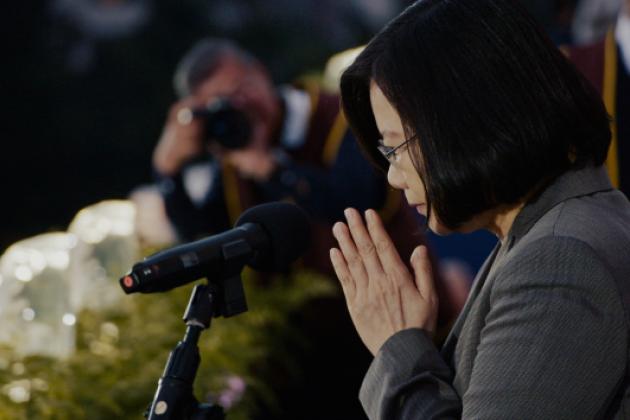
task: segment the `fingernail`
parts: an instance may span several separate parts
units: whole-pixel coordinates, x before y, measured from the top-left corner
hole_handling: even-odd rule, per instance
[[[347,220],[348,219],[350,218],[352,213],[350,208],[346,208],[344,211],[344,214]]]
[[[420,246],[418,247],[416,247],[413,251],[410,259],[412,262],[415,261],[419,261],[422,247]]]

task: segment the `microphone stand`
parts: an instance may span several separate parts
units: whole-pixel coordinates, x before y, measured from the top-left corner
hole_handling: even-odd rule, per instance
[[[223,246],[225,264],[222,276],[225,280],[195,285],[183,318],[186,325],[186,331],[184,337],[175,347],[169,355],[164,372],[159,381],[154,398],[144,417],[150,420],[224,420],[225,416],[222,406],[199,402],[193,395],[193,386],[200,360],[198,345],[199,336],[204,329],[209,329],[213,315],[229,317],[247,311],[247,306],[240,273],[252,254],[252,249],[246,241],[238,240]]]

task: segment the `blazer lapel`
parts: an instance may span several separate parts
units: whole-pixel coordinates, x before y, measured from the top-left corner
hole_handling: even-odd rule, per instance
[[[501,247],[501,243],[498,242],[488,258],[486,260],[477,274],[473,283],[473,287],[470,292],[465,305],[450,331],[442,347],[441,354],[445,361],[453,368],[453,355],[461,330],[470,310],[471,307],[479,293],[487,277]]]

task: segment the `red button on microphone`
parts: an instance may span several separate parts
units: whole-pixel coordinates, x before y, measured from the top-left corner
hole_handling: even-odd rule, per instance
[[[132,287],[134,284],[134,279],[130,276],[129,275],[124,277],[123,282],[124,286],[128,288]]]

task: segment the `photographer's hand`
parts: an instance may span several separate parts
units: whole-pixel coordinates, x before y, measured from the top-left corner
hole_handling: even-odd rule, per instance
[[[187,98],[172,105],[165,125],[163,129],[162,134],[153,154],[153,164],[156,171],[162,175],[171,176],[179,172],[184,164],[192,158],[201,154],[204,150],[203,137],[203,127],[201,122],[196,119],[182,119],[182,110],[189,108],[191,109],[199,105],[197,100],[191,98]]]
[[[265,131],[268,128],[262,124],[257,124],[253,123],[251,141],[245,148],[234,150],[223,149],[221,154],[223,158],[230,162],[244,178],[252,179],[259,182],[263,182],[269,179],[277,165],[276,160],[269,146],[268,141],[269,134]]]
[[[431,266],[426,247],[418,246],[410,258],[414,273],[410,273],[406,266],[402,261],[376,212],[372,210],[366,211],[367,228],[360,215],[355,209],[347,209],[346,214],[348,224],[338,222],[332,229],[341,249],[333,248],[330,252],[331,260],[336,273],[341,283],[352,320],[362,340],[371,353],[375,355],[388,338],[398,332],[408,328],[423,328],[431,334],[435,331],[438,303],[434,286]]]
[[[268,180],[276,167],[276,161],[273,155],[269,150],[252,148],[248,148],[240,150],[236,150],[225,153],[225,156],[231,164],[235,166],[239,172],[243,177],[252,179],[261,182]]]

